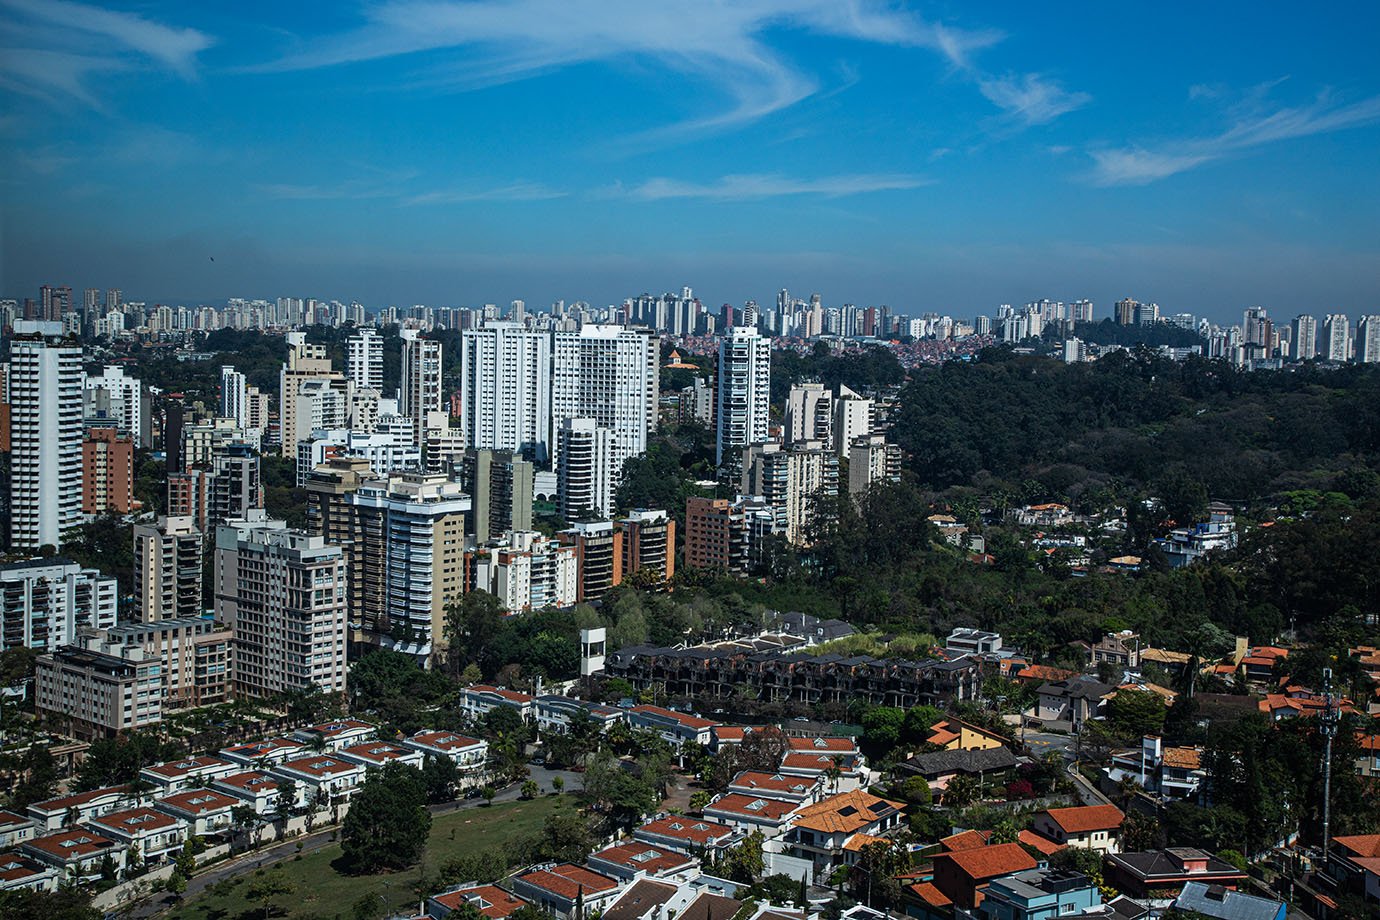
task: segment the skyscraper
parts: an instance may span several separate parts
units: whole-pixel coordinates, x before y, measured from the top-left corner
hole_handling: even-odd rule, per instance
[[[1349,320],[1346,314],[1329,314],[1324,321],[1322,342],[1320,344],[1320,354],[1323,360],[1334,362],[1345,362],[1350,360],[1352,351],[1351,334]]]
[[[401,414],[423,422],[428,412],[440,411],[443,405],[442,388],[442,348],[440,342],[421,338],[416,330],[404,329],[402,333],[402,356],[399,410]]]
[[[355,384],[357,389],[371,389],[381,393],[383,386],[383,341],[374,329],[366,328],[347,339],[346,352],[347,361],[346,374]]]
[[[615,487],[613,433],[590,418],[567,418],[562,420],[558,438],[558,492],[560,514],[568,520],[590,513],[605,517],[612,513]]]
[[[550,450],[551,338],[548,333],[527,330],[515,323],[491,321],[479,329],[465,331],[462,342],[461,423],[468,447],[512,451],[526,454],[538,462],[546,462]]]
[[[1141,305],[1132,298],[1126,298],[1115,303],[1115,320],[1118,325],[1134,325],[1137,321],[1137,315]]]
[[[832,443],[833,394],[821,383],[803,383],[792,386],[789,392],[785,412],[785,435],[787,444],[807,440],[821,441],[827,445]]]
[[[1362,363],[1380,363],[1380,315],[1366,315],[1359,320],[1357,326],[1355,350],[1355,360]]]
[[[718,364],[716,461],[722,467],[726,458],[733,463],[738,462],[741,448],[767,439],[769,415],[770,365],[770,341],[762,336],[753,328],[736,327],[720,341]]]
[[[222,366],[219,410],[218,417],[233,419],[237,427],[248,428],[247,378],[232,366]]]
[[[107,413],[106,417],[116,421],[124,432],[134,438],[137,446],[149,446],[149,439],[146,430],[146,420],[143,404],[144,393],[140,379],[125,376],[124,368],[117,366],[106,366],[100,376],[84,376],[84,414],[87,419],[98,416],[100,411]],[[103,392],[106,396],[97,396]]]
[[[590,418],[612,433],[612,475],[616,483],[625,460],[646,451],[649,430],[655,429],[659,381],[658,342],[649,329],[587,324],[577,332],[556,332],[553,343],[551,383],[551,443],[557,454],[553,461],[558,462],[558,433],[565,418]]]
[[[1308,360],[1314,358],[1317,354],[1317,323],[1315,317],[1308,315],[1299,315],[1292,321],[1292,338],[1293,342],[1292,357],[1297,360]]]
[[[202,612],[202,535],[191,516],[162,516],[153,524],[139,524],[134,527],[134,581],[139,620],[147,622],[171,618],[200,617]]]
[[[54,336],[60,327],[51,323],[16,321],[11,347],[9,398],[11,409],[11,546],[16,549],[37,549],[45,545],[60,546],[65,533],[80,523],[82,494],[82,349],[76,343]]]

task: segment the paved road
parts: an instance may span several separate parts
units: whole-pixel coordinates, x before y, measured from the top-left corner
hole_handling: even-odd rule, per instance
[[[338,828],[328,827],[255,852],[244,854],[201,873],[190,879],[182,900],[189,901],[220,881],[249,873],[259,868],[289,859],[296,855],[299,842],[302,846],[301,853],[310,853],[332,844],[331,836]],[[553,791],[552,779],[558,775],[563,779],[565,793],[583,789],[583,776],[579,773],[532,765],[529,778],[537,782],[542,793]],[[130,912],[120,915],[137,920],[155,916],[175,904],[172,895],[160,894],[142,902]],[[440,815],[463,809],[476,808],[484,803],[481,797],[428,806],[433,815]],[[521,783],[515,783],[499,791],[494,802],[514,801],[520,797]]]

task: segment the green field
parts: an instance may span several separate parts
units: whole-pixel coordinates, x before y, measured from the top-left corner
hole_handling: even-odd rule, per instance
[[[342,856],[338,843],[296,858],[290,856],[277,865],[296,890],[292,894],[277,896],[275,916],[298,920],[352,918],[354,902],[371,891],[383,896],[389,914],[420,903],[415,890],[422,871],[434,878],[437,867],[459,856],[479,852],[540,831],[546,818],[559,808],[576,808],[573,796],[547,796],[530,801],[464,809],[435,817],[427,851],[421,865],[399,873],[359,876],[342,875],[331,864]],[[251,905],[245,896],[256,875],[253,871],[216,885],[163,915],[180,920],[258,920],[262,915],[258,903]]]

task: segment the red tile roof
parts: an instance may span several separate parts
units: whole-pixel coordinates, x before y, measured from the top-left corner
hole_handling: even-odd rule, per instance
[[[618,883],[614,880],[583,867],[571,864],[562,864],[547,870],[537,870],[518,877],[521,881],[550,892],[566,900],[574,900],[582,888],[586,895],[601,893],[618,887]]]
[[[717,726],[716,722],[691,715],[651,705],[641,705],[633,707],[630,711],[636,713],[654,715],[675,721],[688,728],[698,729],[708,729]]]
[[[115,830],[133,834],[149,830],[160,830],[176,826],[179,820],[149,808],[142,807],[109,813],[90,819],[90,823],[106,829]]]
[[[342,749],[341,753],[380,763],[394,761],[406,757],[420,757],[418,753],[398,746],[388,742],[365,742]]]
[[[217,783],[230,786],[250,792],[255,792],[265,788],[278,788],[282,780],[275,776],[256,770],[250,770],[219,779]]]
[[[474,904],[480,914],[493,920],[501,920],[526,905],[526,901],[494,885],[480,885],[435,896],[433,900],[450,910],[457,910],[464,903],[468,902]]]
[[[967,849],[949,853],[936,854],[935,859],[947,859],[972,880],[985,880],[1037,867],[1036,862],[1018,843],[1007,843]]]
[[[988,835],[976,830],[967,830],[938,840],[942,852],[953,852],[985,846]]]
[[[639,841],[614,846],[593,854],[589,858],[621,866],[628,870],[645,872],[652,875],[656,875],[686,867],[694,862],[689,856]]]
[[[762,772],[743,771],[733,778],[729,788],[760,790],[787,795],[805,797],[815,788],[817,782],[801,777],[786,777],[779,774],[770,774]]]
[[[1345,849],[1355,856],[1366,858],[1380,857],[1380,834],[1365,835],[1339,836],[1332,837],[1333,843]]]
[[[524,704],[532,702],[533,698],[529,695],[503,688],[496,687],[489,685],[474,685],[465,689],[473,692],[497,695],[513,703]]]
[[[800,738],[792,737],[787,740],[791,750],[795,751],[816,753],[821,752],[827,752],[845,754],[856,753],[858,749],[855,741],[851,738],[834,737]]]
[[[204,770],[235,766],[231,762],[214,756],[205,755],[158,764],[144,768],[148,772],[170,779],[185,777]]]
[[[755,818],[767,821],[778,822],[790,814],[798,807],[797,803],[736,793],[730,793],[719,798],[706,807],[706,811],[715,811]]]
[[[93,801],[110,796],[125,796],[128,792],[128,785],[121,785],[93,790],[50,799],[28,806],[33,809],[45,812],[64,812],[70,808],[79,808]]]
[[[1125,817],[1123,812],[1115,806],[1109,805],[1083,806],[1048,809],[1046,813],[1066,834],[1075,835],[1098,830],[1112,830],[1120,827]]]
[[[325,777],[345,774],[362,769],[358,764],[328,755],[321,755],[289,761],[282,765],[282,769],[295,771],[317,777]]]
[[[648,834],[683,840],[703,847],[713,841],[734,835],[733,827],[716,822],[677,815],[673,815],[645,823],[638,829]]]
[[[51,834],[28,841],[23,846],[29,849],[37,849],[64,860],[84,858],[121,845],[116,841],[86,826],[79,825]]]
[[[157,800],[157,804],[191,814],[201,814],[239,805],[242,801],[226,794],[206,789],[199,789],[186,791],[162,798]]]
[[[416,743],[448,751],[463,749],[481,744],[479,740],[452,732],[442,731],[425,731],[415,734],[410,740]]]
[[[10,883],[40,875],[47,871],[48,867],[43,864],[14,852],[0,853],[0,882]]]
[[[909,886],[909,890],[922,901],[935,908],[946,908],[952,906],[952,900],[945,895],[932,882],[922,882]]]

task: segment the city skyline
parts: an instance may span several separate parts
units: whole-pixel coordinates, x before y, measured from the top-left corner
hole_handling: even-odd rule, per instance
[[[380,304],[587,301],[597,306],[690,283],[709,306],[770,298],[778,287],[908,314],[990,315],[1001,302],[1090,297],[1103,317],[1126,295],[1227,323],[1258,302],[1276,316],[1374,313],[1380,265],[1380,180],[1368,162],[1380,133],[1380,71],[1366,47],[1376,10],[1274,11],[1268,23],[1246,8],[1218,4],[1186,25],[1143,8],[1087,11],[1075,22],[1050,22],[1033,10],[962,11],[938,3],[899,7],[775,0],[724,7],[561,3],[422,4],[404,0],[327,10],[225,10],[0,0],[3,200],[0,296],[33,297],[41,283],[118,287],[147,302],[190,304],[286,294]]]

